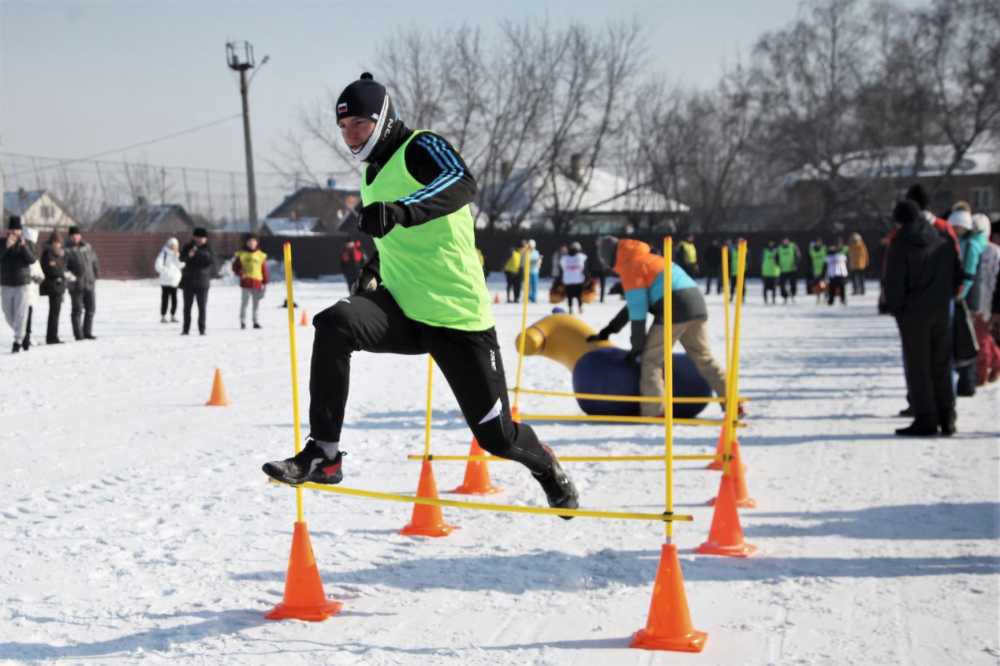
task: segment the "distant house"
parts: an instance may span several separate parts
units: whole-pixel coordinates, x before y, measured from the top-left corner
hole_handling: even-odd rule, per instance
[[[664,196],[650,187],[632,182],[623,176],[602,168],[582,169],[575,158],[570,169],[551,178],[539,173],[530,174],[522,170],[512,170],[507,178],[496,189],[484,188],[477,200],[477,209],[480,213],[479,226],[484,226],[486,216],[491,209],[500,227],[507,227],[519,219],[522,227],[552,228],[552,219],[559,214],[573,217],[573,231],[579,233],[619,233],[628,223],[645,230],[672,228],[678,219],[688,215],[690,209],[687,205]]]
[[[879,227],[884,222],[875,214],[858,213],[864,201],[870,202],[873,208],[884,215],[890,211],[895,200],[901,197],[913,183],[922,183],[930,196],[930,207],[940,215],[958,200],[967,201],[975,212],[982,212],[994,219],[1000,219],[1000,136],[986,135],[972,146],[948,175],[947,170],[952,160],[952,147],[945,145],[926,145],[921,156],[915,146],[889,147],[883,150],[860,151],[838,157],[843,164],[840,175],[846,185],[853,185],[858,192],[858,206],[833,216],[834,229]],[[824,188],[827,184],[824,174],[812,166],[808,165],[785,177],[784,185],[786,202],[805,228],[816,225],[824,218]]]
[[[346,189],[311,187],[304,187],[287,196],[282,203],[269,213],[264,223],[272,219],[296,220],[300,221],[309,219],[316,220],[315,233],[336,233],[350,220],[355,209],[360,203],[360,192],[356,189]]]
[[[12,192],[4,192],[3,203],[3,213],[4,221],[11,216],[19,216],[25,226],[40,231],[64,230],[79,223],[65,210],[61,203],[48,190],[28,190],[20,189]]]
[[[95,231],[140,232],[167,232],[177,234],[188,234],[198,225],[180,204],[171,204],[151,205],[141,199],[136,205],[108,207],[90,228]]]
[[[325,233],[319,219],[314,217],[292,218],[268,217],[262,221],[260,230],[262,235],[285,236],[317,236]]]

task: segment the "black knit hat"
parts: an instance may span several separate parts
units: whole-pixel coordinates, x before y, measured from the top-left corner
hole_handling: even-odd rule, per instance
[[[904,226],[914,223],[920,216],[920,210],[917,205],[913,200],[908,199],[899,202],[895,205],[892,216],[895,221]]]
[[[79,227],[77,226],[70,226],[68,230],[68,235],[73,236],[71,235],[79,234],[81,233]]]
[[[383,85],[375,81],[371,73],[365,72],[358,79],[347,86],[337,99],[336,110],[337,122],[347,117],[361,117],[374,121],[376,125],[368,141],[352,155],[357,161],[365,161],[372,155],[379,143],[384,141],[390,136],[398,119],[390,97]]]
[[[206,229],[202,227],[196,227],[192,232],[193,237],[208,237],[208,233]]]
[[[925,188],[920,183],[916,183],[907,190],[905,198],[917,204],[920,210],[925,210],[928,208],[929,198]]]
[[[8,219],[8,230],[17,230],[22,228],[21,218],[18,216],[10,216]]]

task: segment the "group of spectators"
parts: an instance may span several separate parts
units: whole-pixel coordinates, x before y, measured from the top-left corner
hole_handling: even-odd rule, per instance
[[[573,302],[577,304],[578,311],[582,313],[583,295],[586,290],[593,289],[600,302],[604,302],[606,290],[606,280],[610,273],[609,268],[596,249],[590,254],[584,253],[581,242],[574,241],[560,246],[550,259],[550,272],[552,279],[552,293],[564,293],[570,313],[573,313]],[[518,303],[521,297],[525,262],[528,262],[528,300],[536,304],[538,297],[538,282],[544,259],[534,239],[522,239],[517,246],[509,248],[507,259],[503,267],[506,280],[506,302]]]
[[[50,300],[46,333],[46,344],[62,344],[58,330],[62,303],[68,290],[71,300],[71,321],[74,340],[94,340],[93,325],[96,308],[96,282],[99,272],[98,256],[90,244],[83,240],[79,227],[70,227],[65,243],[59,231],[52,232],[42,248],[38,248],[38,231],[23,226],[19,216],[11,216],[7,222],[7,233],[0,256],[0,298],[5,319],[13,334],[12,354],[27,351],[34,345],[31,338],[34,309],[44,295]]]
[[[899,415],[914,417],[910,426],[895,431],[900,435],[915,436],[952,435],[956,430],[956,396],[973,396],[977,386],[1000,378],[1000,266],[1000,236],[987,216],[973,211],[967,202],[961,201],[940,217],[929,210],[927,192],[918,184],[909,189],[905,199],[897,203],[892,214],[896,226],[886,238],[887,253],[883,269],[882,309],[895,317],[901,338],[908,405]]]

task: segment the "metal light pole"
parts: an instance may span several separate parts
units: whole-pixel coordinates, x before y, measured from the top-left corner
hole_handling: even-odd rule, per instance
[[[248,93],[249,84],[253,77],[247,78],[247,71],[255,68],[256,64],[254,59],[253,46],[247,41],[240,42],[227,42],[226,47],[227,64],[229,68],[239,73],[242,107],[246,168],[248,203],[248,214],[250,231],[255,233],[257,229],[257,209],[251,138],[249,120]],[[261,68],[268,61],[269,56],[265,56],[260,64]]]

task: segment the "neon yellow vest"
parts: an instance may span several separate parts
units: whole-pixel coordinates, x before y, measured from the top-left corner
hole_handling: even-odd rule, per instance
[[[374,240],[379,253],[380,273],[384,284],[408,318],[433,326],[469,331],[487,330],[495,324],[475,244],[473,219],[468,204],[454,212],[410,228],[397,225],[383,238]],[[369,185],[366,168],[362,176],[361,195],[364,206],[375,202],[394,202],[421,189],[423,185],[408,172],[405,162],[406,146],[423,131],[416,131],[396,151]]]
[[[243,277],[259,281],[263,281],[263,266],[268,256],[259,249],[252,252],[245,250],[237,252],[236,255],[239,260]]]

